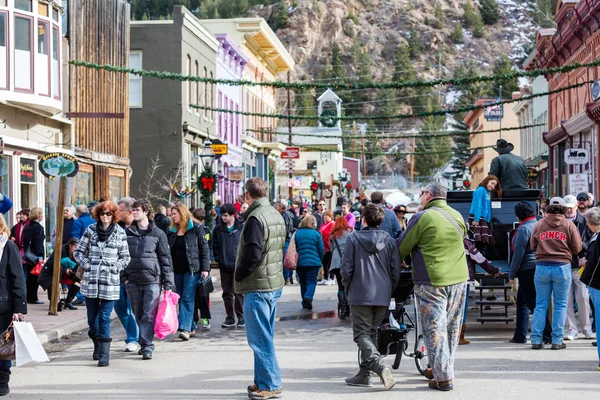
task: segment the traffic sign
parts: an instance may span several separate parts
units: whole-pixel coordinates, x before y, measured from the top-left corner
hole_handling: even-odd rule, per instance
[[[298,147],[287,147],[283,152],[282,150],[281,157],[283,159],[299,159],[300,157],[300,148]]]

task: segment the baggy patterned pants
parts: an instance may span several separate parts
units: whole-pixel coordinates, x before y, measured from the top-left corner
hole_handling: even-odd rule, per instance
[[[454,379],[454,358],[459,340],[466,296],[466,281],[452,286],[435,287],[430,285],[415,285],[415,294],[417,299],[418,309],[430,366],[431,366],[434,378],[437,382],[441,382]]]

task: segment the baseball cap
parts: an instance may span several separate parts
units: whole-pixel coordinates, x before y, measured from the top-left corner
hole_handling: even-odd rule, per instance
[[[569,208],[573,208],[577,206],[577,200],[575,196],[573,195],[568,195],[563,198],[565,204],[563,205]]]
[[[589,201],[589,197],[587,193],[583,192],[579,193],[576,198],[578,199],[576,200],[582,200]]]
[[[549,205],[558,205],[564,207],[566,207],[566,204],[562,197],[554,197],[552,198],[551,199]]]

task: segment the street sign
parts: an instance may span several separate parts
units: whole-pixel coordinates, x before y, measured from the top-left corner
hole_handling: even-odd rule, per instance
[[[570,149],[566,149],[564,153],[564,159],[565,163],[570,165],[577,164],[584,164],[588,163],[589,157],[589,150],[582,148],[574,148]]]
[[[491,102],[485,102],[484,115],[485,119],[489,121],[501,121],[503,117],[503,104],[493,104],[501,101],[501,99],[498,99]]]
[[[569,190],[570,194],[576,195],[582,192],[587,193],[589,190],[588,180],[588,176],[585,172],[581,174],[569,174]]]
[[[299,159],[300,157],[300,148],[298,147],[287,147],[286,150],[282,151],[281,156],[282,159]]]
[[[224,155],[228,154],[228,144],[224,144],[220,143],[222,144],[211,144],[211,147],[215,155]]]

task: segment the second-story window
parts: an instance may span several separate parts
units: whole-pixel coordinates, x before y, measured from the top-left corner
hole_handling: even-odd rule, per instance
[[[189,109],[192,102],[192,81],[188,79],[187,84],[188,93],[187,100],[187,108]],[[187,76],[191,75],[192,67],[192,61],[190,55],[187,55]]]
[[[235,106],[236,115],[235,113],[235,145],[239,147],[240,137],[239,124],[240,116],[238,112],[239,112],[239,106],[237,103]]]
[[[6,12],[0,12],[0,89],[8,89],[8,77],[9,73],[8,62],[8,43],[7,20],[8,16]]]
[[[230,116],[230,129],[229,127],[230,133],[230,142],[233,146],[234,142],[234,120],[236,116],[237,115],[233,113],[234,109],[233,101],[230,100],[229,107],[229,108],[232,112]]]
[[[61,96],[61,89],[60,84],[61,80],[61,76],[60,69],[61,71],[60,58],[60,32],[58,27],[55,25],[53,26],[52,47],[52,91],[54,99],[60,100]]]
[[[130,74],[129,89],[130,90],[129,97],[129,108],[142,108],[143,103],[142,90],[142,77],[137,75]],[[129,64],[130,69],[142,70],[142,51],[130,51]]]
[[[213,108],[215,107],[214,98],[214,93],[215,87],[214,83],[211,83],[210,86],[210,107]],[[212,119],[214,120],[214,109],[213,111],[212,109],[210,114]],[[213,73],[211,70],[210,74],[210,78],[213,79]]]
[[[200,105],[200,85],[198,81],[196,81],[195,84],[195,92],[194,101],[196,105]],[[198,61],[195,61],[195,74],[197,78],[199,75],[199,66]],[[195,112],[198,113],[201,111],[199,109],[195,109]]]
[[[211,107],[213,106],[209,104],[208,99],[209,99],[208,94],[208,84],[205,80],[203,87],[204,93],[203,98],[204,106],[207,107]],[[204,67],[204,73],[203,77],[206,79],[208,76],[206,67]],[[208,118],[208,110],[204,109],[204,116]]]
[[[45,17],[49,17],[48,4],[38,3],[38,14]]]
[[[224,112],[223,133],[223,138],[226,143],[228,139],[228,127],[230,115],[229,112]],[[224,98],[224,102],[223,107],[224,109],[228,109],[228,105],[229,103],[228,98],[226,95]]]
[[[30,0],[15,0],[15,4],[14,5],[15,9],[17,9],[25,11],[32,12],[32,1]]]
[[[50,65],[50,55],[49,51],[50,39],[49,41],[50,33],[50,26],[49,22],[38,19],[37,32],[38,32],[37,41],[36,70],[35,79],[36,77],[36,86],[39,90],[39,95],[50,96],[50,81],[49,77]]]
[[[219,111],[217,114],[218,122],[218,136],[222,138],[223,128],[223,117],[222,119],[223,112]],[[219,91],[218,96],[218,108],[221,109],[222,107],[222,93],[223,92]]]
[[[32,47],[33,29],[33,19],[30,17],[15,15],[15,25],[14,29],[15,35],[14,68],[15,84],[15,90],[28,91],[33,91],[33,51]]]

